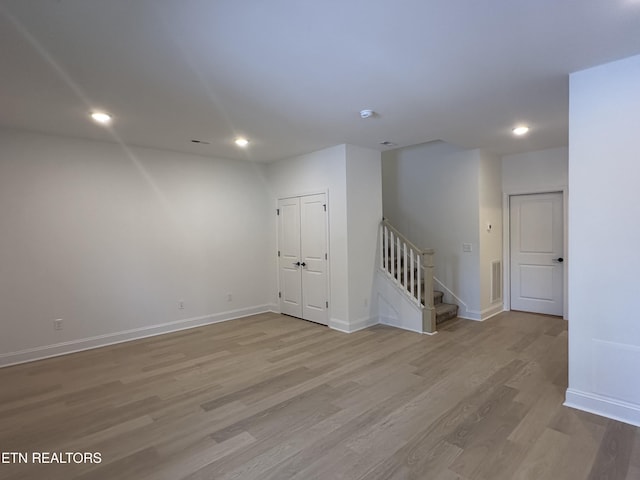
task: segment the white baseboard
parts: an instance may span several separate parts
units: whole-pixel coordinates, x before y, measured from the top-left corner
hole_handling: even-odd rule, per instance
[[[498,304],[488,308],[485,310],[483,310],[482,316],[482,320],[489,320],[489,319],[501,314],[503,311],[504,313],[504,308],[502,307],[502,303],[498,303]]]
[[[354,332],[365,329],[378,324],[379,322],[377,317],[366,317],[357,320],[351,324],[351,332]]]
[[[481,311],[469,310],[462,314],[458,315],[459,318],[476,321],[484,321],[495,316],[504,311],[503,304],[499,303]]]
[[[369,327],[375,325],[379,323],[377,317],[367,317],[351,322],[346,322],[346,321],[333,318],[329,320],[329,328],[345,333],[352,333]]]
[[[380,317],[379,324],[401,329],[412,332],[422,334],[422,333],[428,334],[419,329],[415,329],[396,321],[396,319],[389,317]]]
[[[481,317],[482,321],[486,320],[495,316],[503,312],[504,311],[502,303],[501,302],[496,304],[495,304],[490,307],[481,311]]]
[[[640,405],[630,403],[604,396],[580,391],[568,388],[566,392],[566,397],[564,405],[598,415],[640,427]]]
[[[0,368],[9,366],[77,352],[125,342],[208,325],[245,317],[251,315],[273,311],[273,305],[261,305],[252,307],[174,321],[156,325],[101,335],[49,345],[0,354]]]
[[[343,320],[332,318],[330,318],[328,326],[332,329],[335,330],[345,333],[351,333],[349,327],[349,323]]]

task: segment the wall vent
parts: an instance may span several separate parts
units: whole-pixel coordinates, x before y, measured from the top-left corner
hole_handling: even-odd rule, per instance
[[[491,262],[491,304],[502,300],[502,262],[499,260],[495,260]]]

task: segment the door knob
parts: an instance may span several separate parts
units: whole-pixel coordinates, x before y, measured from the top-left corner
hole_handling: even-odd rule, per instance
[[[303,261],[300,265],[303,267],[307,266],[306,265],[305,261],[304,263]]]
[[[299,261],[298,262],[294,262],[293,265],[298,266],[302,265],[301,264]]]
[[[563,257],[559,257],[559,258],[553,260],[559,263],[562,263],[564,261]]]

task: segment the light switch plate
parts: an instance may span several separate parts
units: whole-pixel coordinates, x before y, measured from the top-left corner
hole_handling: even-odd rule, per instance
[[[470,243],[463,243],[463,252],[472,252],[472,244]]]

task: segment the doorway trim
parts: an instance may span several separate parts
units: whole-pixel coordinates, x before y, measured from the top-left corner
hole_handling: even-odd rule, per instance
[[[563,201],[563,225],[564,237],[563,241],[564,255],[567,262],[571,261],[568,249],[568,224],[567,220],[568,204],[568,186],[559,186],[539,189],[515,189],[503,191],[503,307],[506,312],[511,310],[510,252],[511,248],[510,239],[510,197],[520,195],[542,194],[551,193],[562,193]],[[563,271],[563,283],[564,287],[563,300],[563,319],[568,320],[568,269],[565,264]]]

